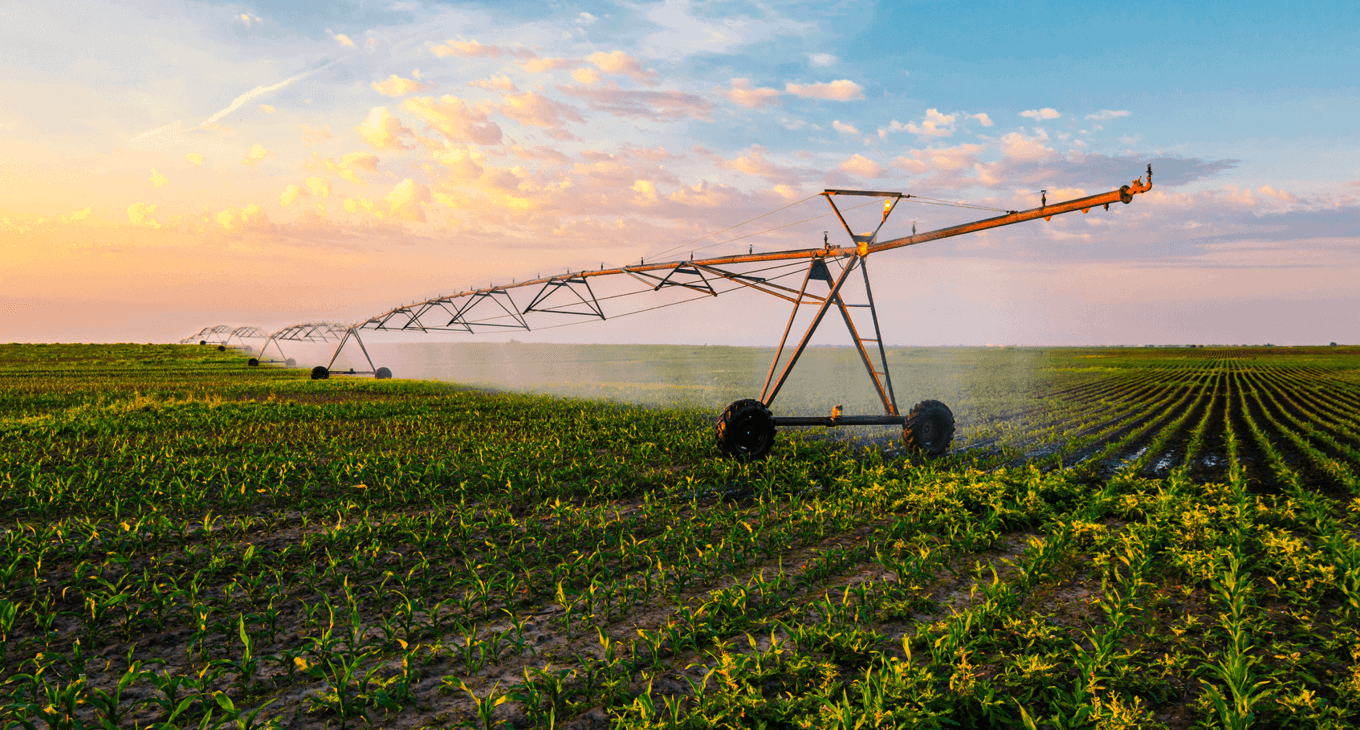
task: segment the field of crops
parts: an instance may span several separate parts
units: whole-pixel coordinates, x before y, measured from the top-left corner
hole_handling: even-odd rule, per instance
[[[712,413],[475,390],[431,382],[360,379],[309,380],[304,371],[244,367],[245,355],[189,346],[0,345],[0,724],[5,728],[507,727],[748,728],[969,727],[1352,727],[1360,723],[1360,349],[1342,348],[1048,350],[1012,400],[992,392],[951,403],[961,423],[954,454],[931,462],[808,433],[781,433],[772,458],[752,463],[720,459],[711,434]]]

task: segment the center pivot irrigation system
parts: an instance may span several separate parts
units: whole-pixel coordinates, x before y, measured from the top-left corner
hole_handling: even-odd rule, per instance
[[[793,306],[758,398],[737,400],[724,410],[715,426],[718,445],[727,455],[757,458],[769,453],[779,426],[901,426],[906,447],[933,456],[947,452],[954,433],[954,416],[945,404],[935,400],[919,401],[905,416],[898,409],[870,283],[868,260],[872,254],[1052,216],[1133,201],[1134,196],[1152,189],[1152,170],[1149,164],[1145,183],[1141,178],[1112,191],[1049,205],[1045,197],[1039,207],[918,234],[881,241],[878,233],[899,203],[906,200],[950,204],[901,192],[826,189],[821,193],[850,238],[850,246],[834,246],[826,236],[821,247],[695,259],[679,260],[577,271],[446,295],[398,307],[353,325],[327,323],[295,325],[270,335],[261,351],[262,358],[271,343],[282,358],[281,342],[338,342],[329,364],[312,369],[313,379],[327,379],[343,347],[351,340],[357,343],[371,370],[345,373],[391,377],[387,368],[375,368],[359,335],[361,331],[472,333],[511,329],[547,329],[597,319],[611,319],[748,288],[789,302]],[[883,407],[883,415],[843,415],[838,405],[828,416],[775,416],[770,408],[828,312],[834,309],[839,313]],[[882,218],[872,232],[855,233],[835,200],[846,196],[883,198]],[[695,296],[657,306],[618,312],[610,300],[670,288],[693,291]],[[607,296],[597,296],[590,280],[598,277],[629,278],[643,288]],[[791,339],[799,313],[810,307],[813,314],[795,343]],[[558,321],[545,327],[535,324],[544,316]],[[215,333],[224,344],[231,337]],[[516,302],[514,290],[524,290]]]

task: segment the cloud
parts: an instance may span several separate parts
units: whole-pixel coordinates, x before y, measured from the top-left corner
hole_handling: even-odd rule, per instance
[[[370,83],[373,89],[383,95],[394,97],[404,96],[426,90],[427,86],[423,83],[392,74],[384,81]]]
[[[358,177],[355,171],[360,170],[374,174],[378,173],[378,165],[379,161],[376,155],[366,152],[353,152],[342,156],[338,162],[332,158],[319,159],[320,166],[330,172],[334,173],[347,180],[357,183],[364,184],[363,180]],[[309,163],[309,168],[314,168],[318,161],[313,157],[314,161]]]
[[[578,16],[576,20],[577,23],[584,26],[593,24],[597,19],[597,17],[588,12],[581,12]]]
[[[502,75],[474,81],[468,82],[468,86],[481,88],[489,90],[513,92],[518,90],[516,86],[507,75]]]
[[[62,220],[67,223],[76,222],[84,220],[90,216],[92,212],[92,207],[87,207],[83,209],[72,213],[68,216],[66,215],[62,216]]]
[[[572,73],[572,78],[582,85],[588,86],[592,86],[601,81],[602,77],[600,73],[597,69],[589,67],[581,67],[576,69]]]
[[[763,177],[773,180],[787,179],[797,177],[800,173],[797,169],[779,166],[770,161],[766,156],[767,149],[759,145],[752,145],[746,154],[732,160],[723,160],[719,162],[719,166],[725,169],[735,170],[749,175]]]
[[[256,142],[242,160],[241,164],[249,166],[256,166],[266,158],[274,153]]]
[[[366,119],[357,126],[356,130],[365,141],[376,149],[407,149],[406,145],[401,141],[401,137],[411,135],[411,131],[402,125],[400,119],[393,115],[384,107],[373,107]],[[408,99],[406,103],[408,107],[413,99]]]
[[[637,59],[621,51],[616,50],[610,53],[596,52],[587,56],[587,60],[606,73],[617,75],[627,75],[636,82],[648,85],[654,85],[657,75],[654,71],[643,69]]]
[[[748,78],[732,78],[731,83],[731,88],[726,90],[717,87],[713,90],[745,108],[752,109],[781,104],[779,97],[780,92],[774,88],[752,87]]]
[[[213,115],[200,124],[198,128],[207,129],[216,129],[216,122],[225,116],[235,111],[247,102],[262,95],[285,87],[291,84],[308,77],[337,63],[333,61],[318,68],[292,76],[274,85],[258,87],[236,97],[229,106]]]
[[[1003,136],[1000,140],[1003,156],[1010,160],[1019,161],[1036,161],[1054,157],[1057,153],[1052,148],[1046,147],[1044,143],[1048,141],[1047,135],[1040,134],[1032,137],[1028,137],[1019,133],[1013,132]]]
[[[261,231],[270,229],[269,219],[262,207],[256,204],[249,204],[240,209],[228,208],[216,214],[215,219],[218,224],[225,232],[236,233],[247,231]]]
[[[979,114],[965,115],[969,118],[976,119],[984,127],[991,127],[994,123],[986,113],[977,113]]]
[[[342,45],[349,47],[355,47],[355,43],[347,35],[341,34],[334,35],[334,39]]]
[[[1102,110],[1095,114],[1087,115],[1084,119],[1102,121],[1128,116],[1130,112],[1126,110]]]
[[[266,104],[260,104],[260,109],[264,111],[268,114],[273,114],[276,110],[276,108],[270,105]]]
[[[204,161],[203,155],[196,153],[186,153],[186,159],[193,164],[197,166],[201,166]]]
[[[786,84],[786,92],[801,97],[840,101],[856,100],[865,98],[862,86],[850,80],[842,79],[826,83],[800,84],[790,83]]]
[[[1037,121],[1048,120],[1059,118],[1062,114],[1051,108],[1045,108],[1037,110],[1029,110],[1021,112],[1020,116],[1033,119]]]
[[[885,137],[887,132],[907,131],[918,136],[927,137],[946,137],[952,135],[957,118],[955,114],[942,114],[937,109],[931,108],[926,111],[926,116],[919,125],[912,121],[904,126],[894,119],[888,128],[880,128],[879,137]]]
[[[613,81],[603,86],[593,88],[574,86],[559,86],[560,91],[583,100],[590,108],[619,116],[641,117],[661,121],[672,121],[687,117],[706,120],[714,107],[713,103],[701,97],[676,90],[656,91],[624,90]]]
[[[678,61],[699,53],[733,55],[740,47],[786,35],[805,35],[814,29],[812,24],[792,21],[777,14],[765,3],[750,4],[760,14],[740,15],[724,8],[726,17],[716,20],[710,19],[714,12],[708,9],[709,3],[698,3],[691,0],[665,0],[651,6],[646,15],[648,21],[661,29],[642,38],[637,47],[648,49],[648,55]]]
[[[397,184],[385,198],[389,206],[389,215],[395,218],[415,222],[424,222],[426,217],[421,203],[428,203],[431,198],[429,188],[408,178]]]
[[[152,167],[149,180],[155,188],[160,188],[168,183],[168,179],[157,171],[157,170]]]
[[[859,134],[859,130],[850,124],[843,123],[838,120],[833,120],[832,125],[836,131],[847,134]]]
[[[327,124],[321,127],[313,127],[305,124],[301,126],[303,144],[306,146],[312,146],[332,138],[332,133]]]
[[[877,163],[859,154],[855,154],[841,163],[838,167],[843,171],[860,177],[877,178],[882,176],[883,172],[883,168]]]
[[[568,121],[580,123],[585,121],[572,107],[535,92],[527,92],[523,94],[506,96],[499,110],[505,116],[526,125],[536,126],[545,129],[550,136],[560,140],[576,139],[565,128]]]
[[[237,16],[237,19],[241,21],[247,28],[251,27],[253,23],[259,23],[263,22],[260,17],[249,13],[242,13]]]
[[[451,142],[473,142],[487,145],[499,143],[503,135],[500,127],[493,122],[488,121],[486,114],[470,107],[463,99],[447,94],[437,101],[431,97],[409,97],[403,104],[404,108],[419,116]]]
[[[326,181],[318,177],[311,176],[305,179],[303,186],[293,185],[287,185],[280,197],[280,203],[284,206],[289,206],[300,197],[309,197],[325,198],[329,196],[330,188]]]
[[[157,205],[152,205],[141,203],[132,203],[127,209],[127,213],[129,221],[132,225],[139,227],[147,227],[155,229],[162,228],[161,224],[152,217],[157,209]]]
[[[502,56],[508,56],[520,58],[535,58],[537,54],[527,49],[510,49],[492,45],[484,45],[475,40],[469,41],[459,41],[449,40],[443,45],[433,47],[432,51],[441,58],[452,55],[467,57],[500,58]]]
[[[524,69],[530,73],[541,73],[554,70],[579,65],[579,61],[562,58],[528,58],[519,62]]]
[[[826,53],[812,53],[807,55],[810,65],[818,67],[827,67],[834,64],[839,60],[837,56]]]

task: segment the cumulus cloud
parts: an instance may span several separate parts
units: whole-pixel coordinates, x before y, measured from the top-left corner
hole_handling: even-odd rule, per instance
[[[273,114],[276,110],[276,108],[270,105],[266,104],[261,104],[259,108],[268,114]]]
[[[932,108],[927,110],[926,116],[920,124],[910,122],[904,125],[894,119],[888,127],[879,128],[878,132],[879,138],[885,138],[888,133],[905,131],[923,137],[944,137],[952,135],[957,118],[955,114],[943,114]]]
[[[812,66],[825,67],[832,65],[838,61],[838,57],[834,55],[826,53],[812,53],[807,55],[809,62]]]
[[[149,179],[155,188],[160,188],[168,183],[168,179],[157,171],[156,169],[152,168],[151,170]]]
[[[161,228],[161,224],[152,217],[155,213],[157,206],[153,204],[133,203],[127,209],[127,213],[129,221],[133,226],[157,229]]]
[[[518,95],[504,96],[504,102],[499,108],[503,115],[524,124],[543,128],[552,138],[565,140],[575,138],[565,129],[567,121],[583,122],[584,120],[573,107],[551,99],[536,92],[528,92]]]
[[[575,69],[572,73],[572,78],[581,84],[588,86],[592,86],[600,82],[602,77],[598,69],[590,67],[582,67]]]
[[[273,151],[266,148],[259,143],[255,143],[243,158],[241,164],[249,166],[255,166],[274,153]]]
[[[845,160],[838,166],[841,170],[856,176],[872,178],[877,178],[882,176],[883,172],[883,168],[877,163],[859,154],[856,154]]]
[[[583,101],[592,109],[620,116],[640,117],[661,121],[672,121],[687,117],[706,120],[714,107],[713,103],[699,96],[676,90],[655,91],[645,90],[624,90],[614,81],[599,87],[559,86],[560,90]]]
[[[452,142],[472,142],[485,145],[495,144],[501,141],[502,132],[499,126],[488,120],[485,113],[469,106],[463,99],[450,95],[446,95],[437,100],[431,97],[411,97],[402,104],[405,109],[417,115]]]
[[[825,83],[801,84],[790,83],[786,84],[786,92],[801,97],[840,101],[856,100],[865,98],[863,88],[855,82],[845,79]]]
[[[291,184],[286,186],[280,197],[280,203],[285,206],[289,206],[300,197],[309,197],[325,198],[329,196],[330,190],[329,184],[319,177],[309,176],[301,186]]]
[[[1085,118],[1089,120],[1103,121],[1127,116],[1131,113],[1126,110],[1101,110],[1100,112],[1088,115]]]
[[[425,214],[421,203],[428,203],[431,198],[429,188],[408,178],[397,184],[385,198],[389,208],[389,215],[395,218],[415,222],[425,222]]]
[[[832,125],[836,131],[847,134],[859,134],[859,130],[850,124],[843,123],[838,120],[833,120]]]
[[[1059,118],[1062,114],[1051,108],[1045,108],[1036,110],[1029,110],[1021,112],[1020,116],[1033,119],[1037,121],[1048,120]]]
[[[427,86],[419,81],[408,79],[392,74],[384,81],[371,83],[371,87],[380,94],[393,97],[398,97],[420,92],[426,90]]]
[[[654,85],[657,75],[654,71],[642,68],[640,63],[636,58],[617,50],[609,53],[598,52],[587,55],[587,60],[605,73],[617,75],[626,75],[638,83]]]
[[[228,208],[216,214],[215,219],[223,231],[230,233],[238,233],[250,230],[266,230],[270,228],[268,217],[262,207],[256,204],[249,204],[239,209],[235,208]]]
[[[1042,134],[1030,137],[1012,131],[1000,139],[1002,153],[1008,160],[1023,161],[1035,161],[1052,158],[1057,154],[1055,150],[1044,145],[1048,140],[1047,135]]]
[[[976,114],[966,115],[969,118],[975,119],[984,127],[991,127],[994,123],[986,113],[980,113]]]
[[[334,36],[335,40],[344,46],[350,47],[354,47],[356,43],[346,35],[342,34],[338,34]]]
[[[195,165],[202,165],[204,161],[203,155],[196,153],[186,153],[186,159]]]
[[[411,131],[402,125],[400,119],[393,115],[384,107],[373,107],[368,116],[355,129],[365,141],[376,149],[406,149],[406,145],[401,141],[401,137],[411,135]],[[408,99],[406,103],[408,107],[413,99]]]
[[[531,73],[541,73],[559,69],[578,65],[578,61],[562,58],[535,58],[524,59],[519,62],[522,67],[527,71]]]
[[[375,154],[364,152],[353,152],[342,156],[338,162],[332,158],[327,158],[310,162],[308,167],[314,167],[319,162],[320,167],[345,179],[362,184],[366,182],[359,178],[355,171],[360,170],[374,174],[378,173],[378,166],[379,160]]]
[[[76,211],[68,215],[62,215],[62,221],[65,222],[70,223],[84,220],[92,214],[92,207],[87,207],[81,210]]]
[[[259,16],[248,13],[241,13],[236,17],[248,28],[254,24],[263,22]]]
[[[752,87],[748,78],[732,78],[730,89],[715,88],[714,91],[745,108],[752,109],[781,104],[779,97],[780,92],[776,89],[763,87]]]
[[[798,174],[798,170],[787,167],[779,166],[767,158],[767,149],[759,145],[752,145],[744,155],[731,160],[723,160],[719,162],[719,166],[725,169],[735,170],[749,175],[763,177],[774,180],[794,177]]]
[[[512,92],[517,91],[517,87],[508,76],[503,74],[484,79],[468,82],[468,86],[490,90]]]

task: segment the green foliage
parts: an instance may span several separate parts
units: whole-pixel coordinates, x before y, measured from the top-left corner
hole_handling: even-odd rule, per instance
[[[783,433],[772,458],[753,463],[722,460],[710,442],[709,413],[468,390],[443,384],[345,379],[314,381],[289,370],[244,367],[240,356],[192,346],[0,346],[0,727],[249,729],[274,725],[556,726],[589,712],[621,728],[704,727],[1350,727],[1360,722],[1360,420],[1360,361],[1352,350],[1076,350],[1025,354],[1033,377],[986,384],[982,373],[1005,353],[928,352],[962,370],[978,397],[959,402],[961,453],[932,462],[807,434]]]

